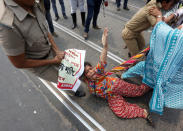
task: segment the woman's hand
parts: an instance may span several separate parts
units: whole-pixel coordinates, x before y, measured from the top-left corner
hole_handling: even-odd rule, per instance
[[[161,16],[162,18],[162,13],[157,7],[153,7],[149,9],[149,14],[155,16],[156,17]]]
[[[102,42],[104,48],[105,46],[105,49],[108,45],[108,39],[107,41],[108,35],[108,28],[105,28],[102,36]]]

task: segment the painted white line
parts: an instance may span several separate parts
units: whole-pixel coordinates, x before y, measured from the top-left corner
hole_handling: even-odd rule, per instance
[[[125,22],[129,21],[130,20],[126,18],[113,13],[108,10],[107,9],[105,13],[112,17],[113,17]],[[104,10],[100,11],[103,12],[103,11]]]
[[[61,25],[54,21],[53,22],[54,26],[68,34],[73,37],[81,41],[81,42],[94,49],[97,51],[101,52],[102,51],[102,47],[101,47],[94,43],[88,40],[86,42],[83,37],[67,28]],[[108,55],[107,56],[111,59],[117,62],[117,63],[121,63],[125,61],[126,60],[122,59],[114,54],[108,51]]]
[[[57,88],[57,90],[61,92],[75,107],[84,115],[86,116],[84,117],[86,117],[99,129],[101,130],[99,131],[107,131],[94,119],[86,112],[75,102],[67,95],[64,91],[60,90]],[[57,86],[57,84],[52,82],[52,83],[56,88]]]
[[[141,7],[135,6],[137,5],[129,4],[128,5],[139,10]]]
[[[79,114],[73,110],[59,95],[55,92],[49,84],[46,84],[48,83],[44,80],[40,78],[39,78],[42,83],[54,94],[57,98],[70,112],[82,123],[83,123],[83,124],[87,129],[91,131],[96,131],[84,120],[82,120],[84,119],[79,116],[81,115],[77,115]]]

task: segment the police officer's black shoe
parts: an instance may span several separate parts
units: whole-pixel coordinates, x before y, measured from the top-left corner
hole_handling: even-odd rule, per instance
[[[75,96],[80,97],[84,97],[86,95],[84,91],[76,91],[75,94]]]
[[[131,10],[127,7],[123,7],[123,9],[128,11]]]

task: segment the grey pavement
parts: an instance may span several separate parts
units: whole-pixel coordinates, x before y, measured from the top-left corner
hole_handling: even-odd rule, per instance
[[[40,81],[38,81],[37,77],[31,76],[19,70],[14,68],[9,61],[0,48],[0,130],[3,131],[60,131],[66,131],[87,130],[65,107],[56,98]]]

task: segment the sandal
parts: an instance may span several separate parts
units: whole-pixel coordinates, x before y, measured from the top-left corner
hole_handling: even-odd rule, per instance
[[[154,123],[153,122],[152,118],[150,114],[148,114],[146,120],[149,125],[153,127],[155,127]]]

